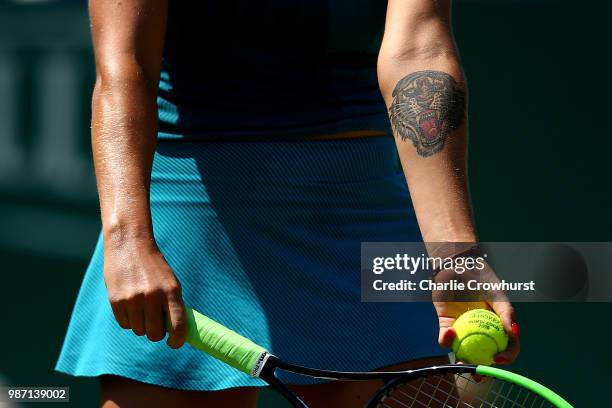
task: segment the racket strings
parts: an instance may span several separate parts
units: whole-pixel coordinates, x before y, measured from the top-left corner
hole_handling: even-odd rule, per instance
[[[469,374],[456,375],[452,374],[436,375],[409,381],[396,385],[387,392],[385,397],[378,404],[378,408],[402,408],[409,407],[420,408],[424,407],[431,408],[545,408],[553,407],[549,402],[537,394],[519,386],[498,379],[490,378],[485,382],[481,383],[475,382]]]

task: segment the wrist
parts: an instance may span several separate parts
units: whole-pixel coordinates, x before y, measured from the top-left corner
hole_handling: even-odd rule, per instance
[[[424,242],[427,250],[430,256],[451,256],[469,249],[478,244],[478,238],[474,230],[469,228],[449,232],[439,233],[424,235]]]
[[[419,224],[424,242],[437,243],[451,242],[464,243],[469,243],[478,242],[478,239],[475,226],[473,221],[472,212],[467,202],[463,205],[448,206],[438,209],[429,211],[419,217]]]
[[[473,228],[464,228],[464,229],[449,231],[431,231],[431,233],[423,232],[423,238],[424,242],[429,243],[478,243],[478,238],[476,233]]]
[[[156,248],[152,227],[150,222],[134,222],[136,221],[127,222],[116,219],[104,221],[102,230],[105,246],[124,246],[126,245],[135,246],[142,249],[149,249]]]

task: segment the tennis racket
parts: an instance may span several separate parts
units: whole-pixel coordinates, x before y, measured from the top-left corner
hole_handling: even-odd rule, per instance
[[[262,379],[278,392],[295,408],[308,408],[308,405],[279,380],[276,373],[280,370],[321,379],[349,381],[381,380],[384,385],[374,393],[364,408],[384,408],[425,407],[448,408],[488,407],[573,408],[570,404],[556,393],[536,382],[520,375],[494,367],[462,364],[447,364],[402,371],[370,372],[349,372],[333,371],[304,367],[286,362],[271,354],[261,346],[194,310],[187,308],[188,328],[187,343],[200,350],[251,376]],[[485,377],[488,381],[478,383],[472,378],[473,373]]]

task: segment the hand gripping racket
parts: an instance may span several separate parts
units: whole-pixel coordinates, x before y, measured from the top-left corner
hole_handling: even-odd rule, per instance
[[[277,370],[283,370],[302,375],[323,379],[349,381],[380,380],[385,384],[374,393],[364,408],[428,407],[451,408],[487,407],[573,408],[570,404],[553,391],[528,378],[497,368],[487,366],[460,364],[447,364],[402,371],[374,372],[346,372],[309,368],[288,363],[273,355],[259,345],[192,309],[187,309],[188,327],[188,344],[245,373],[264,380],[296,408],[309,408],[304,402],[276,377]],[[485,377],[488,381],[478,383],[473,380],[472,373]]]

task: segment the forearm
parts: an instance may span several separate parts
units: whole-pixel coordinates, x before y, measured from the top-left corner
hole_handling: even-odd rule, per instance
[[[391,123],[423,238],[427,242],[474,242],[476,238],[468,190],[467,171],[467,95],[464,77],[450,36],[440,35],[431,47],[414,46],[399,55],[391,55],[382,51],[379,60],[379,78],[383,95],[388,108]]]
[[[157,112],[155,102],[155,86],[142,79],[137,67],[124,67],[121,75],[98,75],[92,102],[92,143],[96,176],[100,202],[104,237],[106,243],[117,242],[133,239],[154,245],[149,201],[150,179],[157,129]]]

